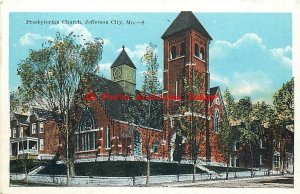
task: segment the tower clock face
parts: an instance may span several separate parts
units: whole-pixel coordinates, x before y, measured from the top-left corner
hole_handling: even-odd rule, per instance
[[[115,68],[113,74],[114,78],[117,79],[121,78],[122,73],[120,68]]]
[[[128,70],[127,73],[127,77],[130,78],[133,76],[133,71],[132,70]]]

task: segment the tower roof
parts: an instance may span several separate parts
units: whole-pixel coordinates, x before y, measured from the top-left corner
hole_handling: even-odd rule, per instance
[[[128,66],[135,69],[137,68],[135,66],[129,57],[125,50],[125,46],[121,47],[123,48],[120,54],[111,66],[111,68],[126,64]]]
[[[179,15],[176,18],[171,24],[162,36],[162,39],[165,39],[176,33],[193,28],[205,37],[211,40],[213,39],[211,37],[199,21],[191,11],[181,11]]]

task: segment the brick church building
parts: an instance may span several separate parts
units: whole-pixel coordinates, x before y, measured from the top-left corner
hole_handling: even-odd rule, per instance
[[[209,45],[212,38],[191,11],[182,11],[167,29],[162,36],[164,48],[163,85],[163,96],[182,96],[180,100],[166,98],[157,117],[156,122],[141,125],[128,121],[125,116],[124,106],[129,106],[135,99],[122,99],[121,96],[134,96],[140,93],[136,88],[136,67],[127,54],[124,48],[111,67],[111,80],[94,75],[89,75],[83,81],[84,92],[81,96],[82,100],[86,94],[91,94],[93,100],[85,101],[84,105],[77,108],[78,125],[75,134],[75,159],[79,160],[93,158],[97,160],[107,160],[107,156],[113,160],[145,160],[148,147],[152,160],[191,160],[192,141],[191,134],[195,134],[193,141],[197,142],[197,158],[207,161],[225,162],[217,146],[217,135],[220,119],[223,115],[224,109],[220,88],[216,87],[210,88],[209,55]],[[199,100],[188,100],[190,95],[206,97]],[[114,97],[115,101],[104,99],[103,95]],[[193,92],[188,92],[183,88],[193,88]],[[183,129],[189,126],[194,126],[189,129]],[[194,104],[200,104],[197,108]],[[185,127],[183,122],[188,123]]]
[[[195,158],[198,162],[207,161],[214,165],[226,163],[218,144],[220,120],[225,113],[220,87],[210,87],[209,53],[209,46],[212,38],[192,12],[188,11],[182,11],[171,24],[162,35],[163,45],[163,89],[161,93],[162,100],[159,106],[155,107],[155,114],[152,113],[152,122],[147,121],[147,116],[140,102],[135,97],[143,93],[136,88],[136,67],[126,52],[124,47],[111,66],[111,79],[104,78],[93,74],[86,76],[81,80],[76,99],[76,103],[73,107],[75,113],[72,117],[73,130],[72,137],[74,144],[69,145],[75,149],[73,154],[75,162],[92,161],[122,160],[133,161],[145,161],[149,154],[152,161],[180,161],[190,162]],[[30,159],[52,160],[59,160],[64,154],[64,137],[60,131],[63,118],[55,112],[32,107],[28,115],[12,113],[10,119],[11,132],[10,139],[10,159],[15,160],[25,156]],[[264,134],[259,144],[255,147],[254,158],[254,167],[264,167],[278,170],[282,166],[293,169],[293,132],[283,126],[264,127]],[[250,156],[247,149],[237,141],[233,146],[234,153],[230,157],[230,166],[248,166]],[[130,109],[135,111],[137,119],[129,119]]]

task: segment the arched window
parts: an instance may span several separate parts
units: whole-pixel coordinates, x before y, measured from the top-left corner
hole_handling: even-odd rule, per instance
[[[204,49],[202,46],[200,49],[200,59],[205,60],[205,56]]]
[[[177,54],[176,53],[176,48],[177,47],[173,46],[171,47],[171,51],[170,55],[171,53],[170,59],[175,59]]]
[[[85,108],[83,111],[83,112],[79,121],[78,131],[81,132],[92,129],[95,129],[96,128],[96,124],[94,115],[91,110],[88,109],[90,108]]]
[[[197,43],[195,45],[194,51],[194,55],[198,57],[199,57],[199,47]]]
[[[214,131],[217,133],[219,130],[219,112],[217,109],[214,114]]]
[[[186,52],[186,45],[183,41],[180,45],[180,56],[185,56]]]
[[[77,131],[78,132],[76,136],[76,143],[77,151],[81,151],[92,150],[96,149],[97,145],[96,144],[96,132],[93,130],[96,128],[96,124],[94,115],[92,111],[88,108],[85,108],[82,113],[79,123]]]
[[[158,151],[158,141],[155,139],[153,142],[152,147],[153,153],[157,153]]]

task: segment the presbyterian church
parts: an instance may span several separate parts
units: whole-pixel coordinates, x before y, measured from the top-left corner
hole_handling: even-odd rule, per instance
[[[161,36],[163,43],[163,87],[162,96],[182,96],[183,100],[169,99],[163,100],[163,105],[156,111],[155,122],[142,124],[128,121],[125,116],[126,111],[123,107],[139,106],[132,100],[102,100],[102,94],[117,95],[121,94],[136,95],[141,93],[136,88],[136,67],[126,52],[124,47],[111,66],[111,80],[91,74],[81,81],[81,88],[85,91],[77,95],[84,103],[76,107],[74,125],[74,154],[75,162],[86,161],[120,160],[135,161],[145,161],[148,152],[152,161],[192,161],[192,151],[196,152],[197,160],[211,162],[225,163],[224,158],[218,147],[218,135],[220,119],[225,111],[219,87],[210,87],[209,53],[209,46],[212,38],[192,12],[188,11],[182,11]],[[63,142],[60,136],[58,125],[51,111],[33,109],[28,117],[24,115],[16,115],[11,117],[12,136],[11,141],[11,156],[16,158],[23,153],[29,153],[31,158],[52,157],[59,158],[58,150],[61,150]],[[195,95],[215,96],[213,98],[199,102],[190,101],[183,97],[187,95],[186,88],[192,88]],[[83,101],[85,93],[93,94],[93,100]],[[141,112],[140,117],[146,117]],[[193,133],[195,138],[190,138]],[[192,145],[197,145],[195,149]]]
[[[209,45],[212,38],[192,12],[188,11],[182,11],[166,30],[162,36],[164,48],[163,57],[164,57],[163,74],[163,95],[184,96],[184,87],[187,86],[195,89],[193,94],[213,96],[215,98],[201,101],[201,108],[189,109],[182,113],[178,112],[178,107],[185,103],[191,103],[170,99],[164,100],[161,108],[160,115],[156,115],[158,119],[155,123],[140,125],[128,122],[124,116],[124,103],[131,103],[118,100],[102,100],[101,95],[106,94],[115,95],[122,94],[135,95],[141,92],[136,89],[136,67],[125,51],[124,47],[119,55],[111,66],[111,80],[93,75],[88,76],[84,82],[88,83],[85,91],[96,94],[96,100],[90,101],[84,107],[80,107],[78,111],[79,122],[75,135],[76,147],[75,158],[79,160],[91,158],[96,158],[96,160],[107,160],[108,156],[111,160],[145,160],[148,146],[152,160],[172,161],[191,160],[191,140],[182,131],[182,124],[178,121],[183,120],[195,123],[195,140],[197,143],[197,158],[206,161],[225,162],[217,146],[217,138],[220,118],[223,114],[224,108],[219,87],[210,88],[209,53]],[[149,142],[147,142],[147,132],[149,135]]]

